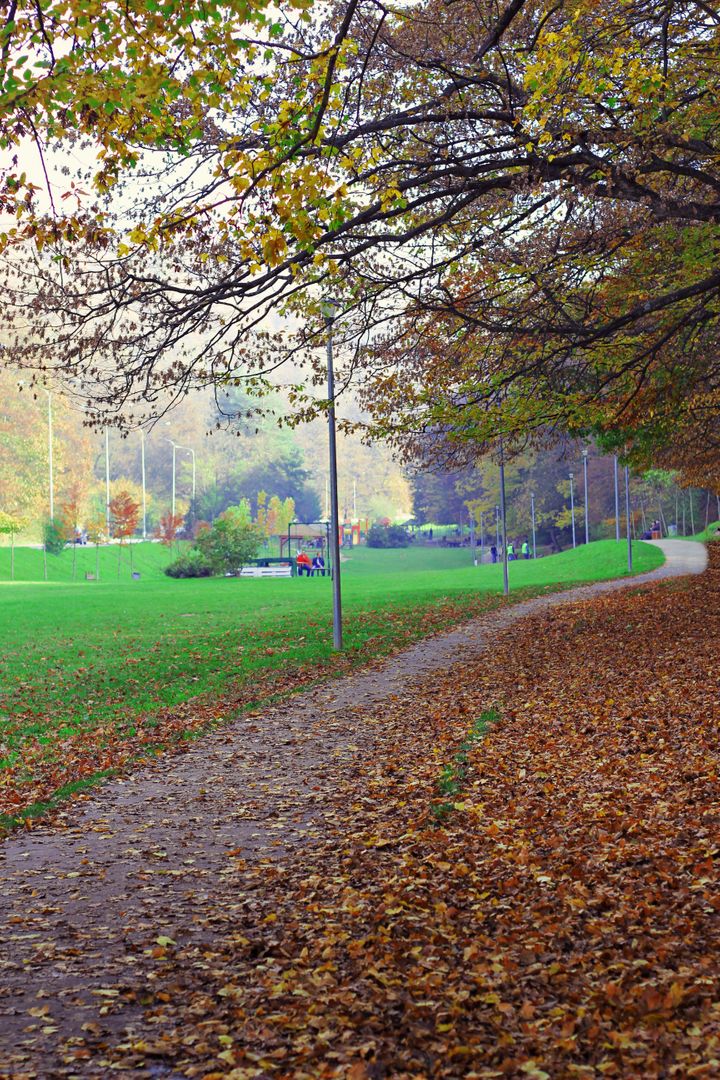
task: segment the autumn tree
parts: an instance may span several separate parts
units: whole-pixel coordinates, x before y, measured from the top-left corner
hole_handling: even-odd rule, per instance
[[[184,519],[182,515],[174,514],[169,510],[167,513],[161,516],[155,535],[165,546],[170,547],[175,543],[178,532],[182,526]]]
[[[79,486],[76,482],[69,490],[60,506],[59,517],[59,525],[63,532],[65,541],[72,540],[72,581],[76,579],[77,543],[81,520],[81,494]]]
[[[107,525],[105,515],[99,512],[91,513],[86,525],[86,531],[89,541],[95,545],[96,566],[95,573],[96,580],[100,580],[99,548],[101,543],[105,542],[109,539],[106,534]]]
[[[272,26],[263,0],[252,3],[241,0],[166,0],[160,5],[137,0],[95,8],[84,0],[11,0],[0,19],[0,146],[10,151],[32,140],[37,155],[38,175],[21,166],[16,155],[5,168],[0,189],[0,211],[13,222],[0,233],[1,247],[12,246],[24,239],[61,249],[67,261],[73,242],[93,228],[96,238],[107,238],[106,232],[83,204],[95,194],[109,191],[124,172],[137,168],[141,146],[165,147],[181,151],[198,139],[206,108],[217,108],[226,89],[226,73],[213,59],[242,66],[253,62],[256,48],[238,32],[252,38],[252,27]],[[61,200],[54,199],[48,175],[53,165],[46,152],[48,139],[61,143],[83,141],[86,158],[96,154],[95,171],[87,185],[70,179]],[[286,0],[286,9],[299,11],[305,4]],[[198,93],[187,97],[188,80]]]
[[[180,31],[183,60],[169,73],[163,66],[146,108],[122,95],[99,122],[110,164],[93,179],[97,213],[88,201],[72,234],[82,236],[70,275],[64,252],[25,265],[7,299],[52,313],[17,344],[23,365],[45,365],[51,329],[57,364],[74,383],[82,381],[99,413],[154,409],[163,392],[245,378],[257,389],[288,347],[265,334],[266,319],[279,313],[299,319],[298,351],[322,345],[326,329],[319,302],[323,292],[337,297],[344,315],[334,331],[364,385],[376,432],[404,441],[440,427],[470,442],[548,428],[602,434],[642,461],[676,441],[689,453],[688,431],[699,432],[702,444],[718,448],[720,278],[716,266],[720,15],[713,4],[676,0],[652,8],[643,0],[536,0],[425,2],[390,10],[369,0],[354,0],[304,17],[282,4],[274,21],[257,15],[254,34],[233,34],[234,5],[213,5],[196,41],[192,16]],[[299,384],[293,402],[300,417],[316,414],[322,393]],[[142,147],[163,145],[162,181]],[[47,127],[50,111],[39,106],[38,121]],[[132,200],[133,218],[118,216]]]
[[[120,540],[118,551],[118,577],[120,574],[122,552],[124,541],[133,536],[138,526],[140,506],[127,491],[120,491],[110,500],[110,507],[111,527],[113,536]],[[132,573],[133,559],[133,548],[130,544],[130,565]]]
[[[16,535],[20,532],[23,526],[23,520],[0,509],[0,535],[9,536],[11,547],[11,580],[14,580],[14,561],[15,539]]]

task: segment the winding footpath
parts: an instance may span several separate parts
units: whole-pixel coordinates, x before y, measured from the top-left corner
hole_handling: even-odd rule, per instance
[[[231,895],[237,866],[250,862],[271,868],[285,854],[322,839],[332,791],[340,776],[351,776],[362,756],[382,749],[382,725],[363,722],[382,701],[412,694],[413,681],[482,655],[498,631],[533,613],[620,589],[703,571],[707,561],[706,548],[692,541],[657,541],[666,556],[665,565],[645,575],[588,585],[526,601],[482,617],[451,632],[422,641],[375,668],[303,692],[258,714],[244,715],[180,753],[108,783],[83,802],[72,804],[54,823],[11,836],[0,848],[0,895],[3,911],[0,942],[0,1079],[19,1080],[129,1075],[77,1050],[88,1031],[110,1046],[134,1031],[138,1038],[148,1026],[143,997],[148,977],[146,958],[177,939],[202,943],[212,939],[214,915]],[[160,1064],[132,1076],[173,1076]]]

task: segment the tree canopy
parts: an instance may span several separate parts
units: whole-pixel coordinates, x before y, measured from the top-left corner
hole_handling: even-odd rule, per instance
[[[144,408],[165,392],[244,376],[251,382],[282,359],[288,345],[267,335],[269,317],[300,320],[294,347],[300,351],[322,343],[321,296],[332,293],[344,311],[337,328],[375,416],[375,431],[405,440],[440,430],[475,443],[530,430],[592,431],[644,462],[661,450],[691,466],[692,446],[720,449],[718,335],[718,113],[720,14],[714,2],[623,0],[534,0],[422,1],[396,8],[371,0],[305,9],[299,2],[279,5],[273,18],[235,3],[209,5],[210,19],[166,5],[192,43],[147,96],[130,81],[133,106],[121,123],[103,70],[100,139],[110,164],[95,172],[93,198],[79,203],[73,271],[43,252],[19,274],[10,293],[20,307],[49,312],[34,331],[17,320],[18,349],[26,366],[47,364],[47,334],[56,342],[57,362],[101,410]],[[66,134],[49,106],[42,114],[52,135]],[[299,414],[313,406],[306,389],[297,388]]]

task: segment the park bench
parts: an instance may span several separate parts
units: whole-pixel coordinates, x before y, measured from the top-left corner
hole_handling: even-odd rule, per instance
[[[263,578],[267,577],[278,578],[288,578],[292,576],[292,567],[289,565],[273,565],[269,566],[245,566],[240,569],[238,576],[243,577]]]

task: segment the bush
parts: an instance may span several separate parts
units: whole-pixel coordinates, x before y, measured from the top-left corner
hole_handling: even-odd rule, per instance
[[[43,526],[43,543],[46,551],[51,554],[56,555],[60,555],[64,549],[65,545],[65,531],[61,526],[52,520],[47,520]]]
[[[213,574],[213,567],[201,552],[193,550],[181,556],[164,569],[165,574],[173,578],[193,578],[208,577]]]
[[[374,524],[369,530],[367,536],[367,546],[374,548],[403,548],[408,546],[410,542],[410,537],[407,532],[402,526],[394,525],[384,525]]]
[[[259,526],[243,519],[241,515],[232,508],[219,516],[209,529],[202,530],[197,537],[193,550],[199,552],[212,567],[214,573],[223,573],[236,570],[256,556],[259,547],[264,538],[264,533]]]
[[[390,525],[387,530],[388,538],[388,547],[395,548],[406,547],[409,545],[411,538],[405,528],[399,525]]]
[[[368,531],[367,536],[367,546],[373,548],[383,548],[387,547],[387,527],[375,524],[373,524]]]

